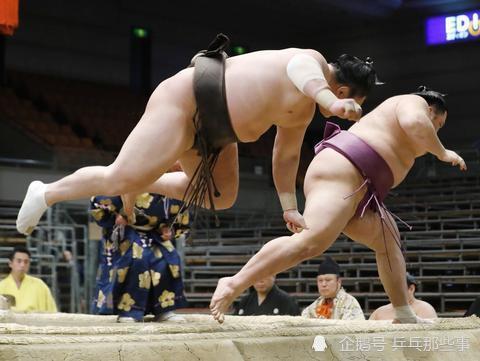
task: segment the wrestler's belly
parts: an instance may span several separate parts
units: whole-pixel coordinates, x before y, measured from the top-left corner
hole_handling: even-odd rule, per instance
[[[271,112],[268,106],[261,101],[255,102],[248,96],[234,90],[227,93],[227,102],[232,126],[238,138],[242,142],[253,142],[255,141],[270,128],[273,123],[271,120]]]
[[[394,177],[394,183],[392,188],[394,188],[400,184],[404,180],[413,165],[414,161],[413,157],[410,161],[404,157],[399,156],[398,153],[393,151],[391,147],[376,147],[373,145],[371,145],[382,157],[386,162],[389,166],[391,170]]]
[[[313,117],[315,109],[315,104],[309,101],[292,104],[292,102],[277,102],[275,106],[267,106],[261,103],[257,104],[253,104],[247,109],[242,110],[243,102],[234,99],[228,104],[231,120],[234,131],[241,142],[253,142],[257,140],[274,125],[286,128],[294,128],[308,125]]]
[[[240,142],[245,143],[254,142],[258,140],[270,127],[272,123],[267,124],[263,121],[261,121],[257,118],[248,118],[244,116],[240,117],[231,116],[232,126],[236,135]]]
[[[248,92],[240,86],[229,86],[226,91],[227,103],[229,114],[234,132],[241,142],[251,142],[255,141],[264,133],[269,129],[272,124],[270,120],[271,116],[271,111],[269,106],[264,99],[253,91]],[[169,106],[176,106],[180,109],[189,113],[192,120],[196,109],[196,104],[193,87],[194,68],[187,68],[161,83],[154,92],[153,97],[161,98],[162,102],[168,102]]]
[[[245,75],[229,72],[226,76],[226,97],[229,114],[234,132],[241,142],[253,142],[257,140],[274,124],[289,127],[294,127],[307,122],[312,118],[315,108],[314,103],[297,91],[293,92],[281,91],[282,85],[269,83],[258,86],[258,80],[247,79]],[[193,90],[193,84],[194,68],[187,68],[161,83],[155,92],[164,94],[170,105],[175,105],[193,116],[196,106],[195,98]]]
[[[254,142],[274,124],[284,127],[297,127],[312,119],[315,108],[314,102],[294,88],[286,77],[278,76],[283,73],[277,69],[260,72],[256,68],[247,73],[241,67],[228,67],[225,77],[227,103],[233,128],[238,138],[243,142]]]

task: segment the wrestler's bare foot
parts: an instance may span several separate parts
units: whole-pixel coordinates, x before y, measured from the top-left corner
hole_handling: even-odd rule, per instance
[[[233,277],[227,277],[219,279],[216,289],[214,293],[209,307],[211,311],[213,318],[220,323],[224,323],[224,315],[227,311],[235,299],[241,292],[236,292],[233,286],[231,281]]]

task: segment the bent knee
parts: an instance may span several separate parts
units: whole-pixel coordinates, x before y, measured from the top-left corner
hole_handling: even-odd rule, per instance
[[[222,210],[231,208],[235,203],[238,195],[237,189],[233,190],[222,191],[220,197],[214,199],[215,208],[218,210]]]
[[[218,209],[226,209],[230,208],[234,205],[236,201],[238,196],[238,191],[239,185],[238,174],[237,176],[229,177],[231,179],[223,180],[220,184],[216,184],[220,193],[220,197],[216,198],[215,203]]]
[[[328,247],[334,242],[320,233],[314,232],[311,230],[304,230],[297,234],[292,235],[291,238],[297,239],[298,247],[299,257],[303,260],[309,259],[320,255],[325,252]]]
[[[373,234],[371,239],[365,242],[360,242],[378,254],[385,254],[389,252],[393,248],[401,248],[401,245],[399,245],[394,237],[389,234],[384,234],[380,232],[379,234]],[[397,237],[400,238],[399,234]]]

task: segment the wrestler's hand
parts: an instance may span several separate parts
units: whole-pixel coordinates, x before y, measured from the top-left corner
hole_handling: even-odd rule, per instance
[[[127,193],[120,196],[123,204],[123,208],[128,220],[128,223],[133,224],[135,223],[135,219],[134,208],[137,195],[137,193]]]
[[[438,157],[439,159],[440,160],[447,163],[451,163],[452,166],[459,166],[460,170],[464,171],[468,170],[465,161],[455,152],[450,150],[446,150],[444,155],[440,157]]]
[[[334,115],[343,119],[347,119],[349,120],[356,121],[360,119],[362,115],[362,108],[354,99],[348,98],[346,99],[337,99],[330,107],[329,111]]]
[[[308,229],[304,220],[303,216],[299,213],[297,209],[290,209],[292,210],[288,210],[284,211],[283,216],[284,220],[286,223],[287,228],[293,233],[298,233],[302,231],[304,229]]]
[[[118,214],[116,217],[115,221],[115,225],[121,225],[126,226],[128,224],[127,221],[122,215]]]

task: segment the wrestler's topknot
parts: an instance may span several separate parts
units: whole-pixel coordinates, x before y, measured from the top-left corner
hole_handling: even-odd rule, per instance
[[[448,111],[447,105],[445,99],[446,94],[441,93],[437,91],[431,89],[424,85],[422,85],[417,88],[417,91],[412,93],[412,94],[420,96],[431,106],[435,106],[441,113]]]
[[[351,90],[350,97],[359,96],[367,96],[375,85],[384,84],[378,80],[375,69],[373,65],[373,60],[369,57],[364,61],[354,56],[346,54],[342,54],[334,63],[336,80],[340,83],[349,86]]]

